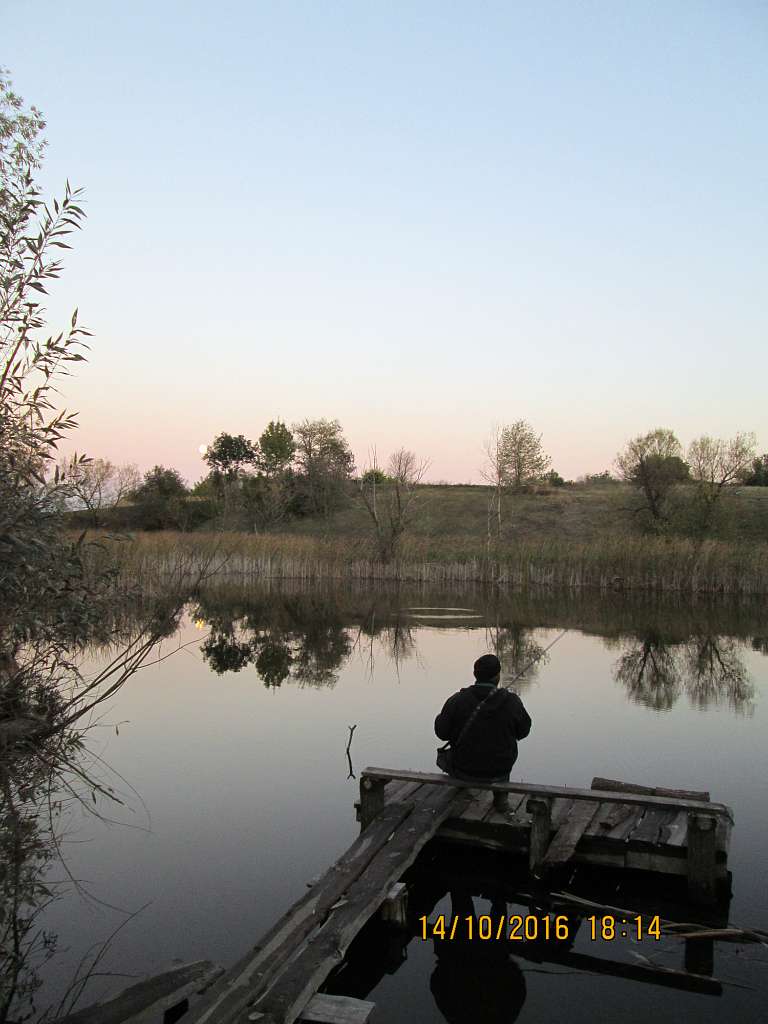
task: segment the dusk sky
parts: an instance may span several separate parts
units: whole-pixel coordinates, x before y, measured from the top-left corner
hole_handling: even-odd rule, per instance
[[[86,189],[88,218],[49,304],[51,328],[64,328],[75,305],[93,334],[91,358],[63,388],[66,405],[81,414],[76,448],[114,461],[175,466],[192,483],[206,471],[197,449],[222,430],[257,437],[270,419],[339,418],[361,468],[374,444],[381,459],[402,445],[431,460],[430,480],[479,481],[483,441],[493,424],[529,419],[563,477],[608,469],[626,439],[660,425],[674,429],[684,444],[701,434],[757,433],[760,452],[768,448],[766,309],[768,305],[768,3],[756,0],[644,2],[226,2],[37,2],[3,0],[1,59],[22,98],[44,111],[49,145],[41,182],[47,195],[61,194],[66,179]]]

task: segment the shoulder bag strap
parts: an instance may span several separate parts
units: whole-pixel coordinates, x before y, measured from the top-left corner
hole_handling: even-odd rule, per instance
[[[456,750],[481,709],[488,701],[492,700],[495,695],[501,691],[498,688],[489,694],[480,701],[472,712],[462,728],[456,740],[452,745],[453,750]]]

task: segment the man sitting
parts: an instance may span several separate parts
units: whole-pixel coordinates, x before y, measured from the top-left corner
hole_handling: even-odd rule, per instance
[[[531,720],[519,697],[513,692],[498,688],[501,671],[500,659],[488,653],[474,663],[475,684],[460,690],[447,700],[435,721],[435,733],[440,739],[451,742],[452,754],[451,776],[465,781],[492,782],[507,782],[517,757],[517,741],[527,736],[531,727]],[[494,808],[503,811],[508,808],[508,794],[494,792]],[[477,713],[462,736],[462,730],[478,707]]]

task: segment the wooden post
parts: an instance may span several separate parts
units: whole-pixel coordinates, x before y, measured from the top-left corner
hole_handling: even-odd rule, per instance
[[[686,972],[711,977],[714,972],[714,939],[685,939],[684,967]]]
[[[390,889],[381,907],[382,920],[395,927],[402,928],[407,927],[407,917],[408,891],[405,883],[397,882]]]
[[[548,847],[551,829],[551,802],[549,798],[531,797],[527,803],[527,810],[531,817],[531,824],[529,850],[529,868],[532,874],[538,876],[539,869]]]
[[[361,830],[366,829],[384,807],[384,788],[386,783],[384,779],[362,776],[360,784],[360,816]]]
[[[716,899],[716,832],[717,820],[715,816],[691,811],[688,816],[687,843],[687,860],[688,894],[691,901],[700,904],[713,904]]]

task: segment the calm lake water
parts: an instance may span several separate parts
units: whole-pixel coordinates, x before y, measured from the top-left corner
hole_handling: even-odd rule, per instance
[[[177,632],[162,644],[164,659],[143,669],[117,694],[88,736],[101,780],[117,789],[126,807],[98,805],[116,821],[109,825],[71,807],[62,818],[62,849],[66,870],[81,886],[48,906],[38,923],[59,937],[57,955],[45,968],[37,1009],[60,997],[79,961],[121,926],[97,970],[119,975],[156,973],[179,961],[208,958],[228,966],[247,949],[359,833],[353,809],[358,783],[350,778],[345,749],[352,724],[351,758],[356,773],[368,765],[434,771],[433,718],[449,694],[470,682],[472,661],[490,650],[500,655],[508,681],[564,629],[566,633],[515,686],[533,718],[532,735],[522,743],[512,779],[585,787],[598,775],[650,785],[707,790],[736,813],[729,863],[733,876],[732,923],[768,928],[768,841],[765,823],[768,806],[768,622],[763,605],[656,602],[616,593],[601,598],[495,597],[483,592],[287,590],[246,594],[224,588],[186,610]],[[519,959],[510,976],[506,1019],[588,1021],[762,1021],[768,984],[768,950],[757,945],[720,945],[716,948],[714,973],[726,987],[720,999]],[[380,1023],[469,1019],[459,1005],[447,1016],[435,991],[436,956],[431,942],[411,941],[402,967],[380,979],[371,993]],[[633,964],[643,956],[665,966],[682,968],[681,941],[593,943],[580,932],[574,950]],[[79,1006],[127,984],[124,977],[93,978]],[[65,878],[63,865],[53,863],[51,879]],[[451,912],[446,900],[433,913]]]

